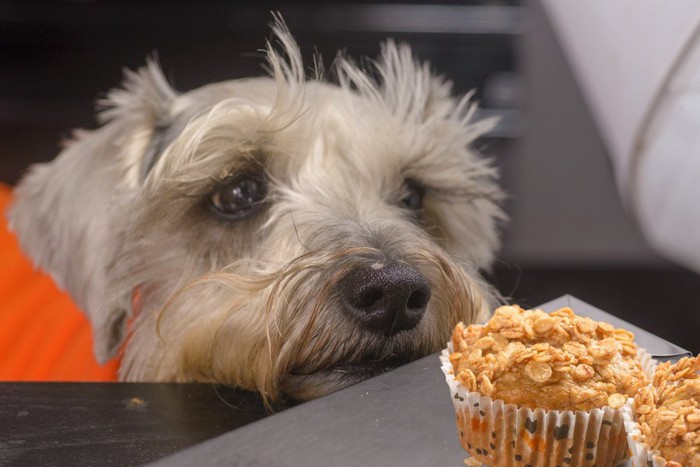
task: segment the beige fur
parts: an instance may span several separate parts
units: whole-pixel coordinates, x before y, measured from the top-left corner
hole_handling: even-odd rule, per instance
[[[259,391],[270,402],[284,394],[302,399],[319,396],[443,347],[455,322],[483,319],[496,298],[478,272],[490,265],[498,246],[497,225],[503,218],[495,170],[469,146],[494,124],[490,121],[473,121],[473,107],[468,98],[452,98],[450,83],[432,74],[427,64],[416,63],[408,47],[387,42],[374,69],[366,72],[340,57],[333,66],[338,84],[306,77],[298,48],[280,19],[273,27],[277,44],[268,45],[268,60],[271,76],[216,83],[179,95],[172,90],[153,61],[137,72],[128,72],[123,89],[112,91],[103,105],[101,128],[81,135],[51,163],[34,166],[18,187],[9,219],[25,250],[73,296],[93,324],[96,356],[104,362],[123,350],[120,378],[129,381],[214,381]],[[392,335],[367,330],[348,315],[342,289],[351,270],[380,270],[391,263],[425,276],[432,296],[418,325]],[[254,207],[255,213],[238,220],[227,218],[211,207],[216,192],[240,174],[250,174],[266,194]],[[420,209],[404,202],[421,195]]]

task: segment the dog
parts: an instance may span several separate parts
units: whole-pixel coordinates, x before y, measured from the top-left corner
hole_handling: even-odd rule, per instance
[[[281,18],[276,17],[266,51],[269,76],[214,83],[186,93],[174,92],[154,58],[136,72],[126,71],[122,88],[110,91],[100,104],[99,129],[78,133],[53,162],[33,165],[17,187],[8,218],[23,250],[69,294],[86,314],[93,328],[95,357],[102,363],[120,353],[119,378],[124,381],[186,381],[215,382],[259,392],[267,403],[286,397],[302,400],[318,397],[443,348],[455,323],[482,321],[499,298],[482,276],[498,251],[503,197],[495,167],[470,146],[495,124],[494,120],[475,120],[472,96],[453,97],[451,83],[414,58],[409,47],[387,40],[377,61],[363,69],[340,54],[327,72],[319,63],[307,78],[298,47]]]

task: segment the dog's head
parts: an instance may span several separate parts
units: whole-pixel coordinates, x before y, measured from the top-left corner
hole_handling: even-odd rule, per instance
[[[314,397],[443,347],[457,321],[471,322],[483,316],[494,296],[477,272],[491,263],[496,248],[500,193],[492,167],[468,147],[493,124],[488,121],[474,122],[469,98],[452,98],[450,83],[431,74],[427,65],[416,62],[408,48],[388,42],[371,70],[364,71],[341,57],[333,65],[338,84],[306,78],[297,46],[281,21],[274,26],[277,45],[267,47],[270,76],[217,83],[180,95],[172,90],[154,62],[127,76],[123,89],[109,93],[102,128],[81,134],[51,163],[34,166],[18,187],[10,219],[25,250],[71,294],[93,324],[97,359],[105,361],[124,348],[120,377],[129,380],[184,380],[215,381],[260,391],[270,401],[283,392],[299,398]]]

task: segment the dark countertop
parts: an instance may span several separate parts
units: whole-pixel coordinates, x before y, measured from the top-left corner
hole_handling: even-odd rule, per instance
[[[307,466],[387,466],[461,465],[466,456],[457,439],[452,406],[437,355],[431,355],[398,369],[316,400],[288,408],[270,416],[254,394],[220,386],[200,384],[75,383],[0,383],[0,465],[142,465],[156,460],[156,465]],[[682,349],[582,303],[574,303],[577,313],[605,319],[633,330],[640,344],[656,354],[668,354]],[[544,305],[548,310],[574,299],[565,297],[557,304]]]
[[[255,394],[220,386],[199,384],[111,383],[22,383],[0,382],[0,465],[141,465],[245,425],[268,415]]]

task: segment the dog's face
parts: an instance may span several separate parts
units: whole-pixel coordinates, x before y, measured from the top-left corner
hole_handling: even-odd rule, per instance
[[[388,43],[375,67],[376,80],[344,59],[334,65],[339,85],[305,79],[298,48],[280,23],[274,29],[285,55],[267,48],[271,77],[216,83],[185,94],[175,94],[154,63],[127,77],[124,89],[111,92],[102,128],[79,136],[54,162],[34,167],[18,188],[10,218],[25,250],[69,292],[89,317],[94,329],[96,356],[103,362],[123,348],[121,379],[148,381],[214,381],[259,391],[270,401],[283,394],[303,399],[318,396],[443,347],[457,321],[482,319],[494,297],[477,272],[491,263],[497,244],[496,226],[501,216],[493,169],[468,146],[491,126],[491,122],[471,122],[468,100],[450,97],[450,85],[413,60],[409,49]]]

